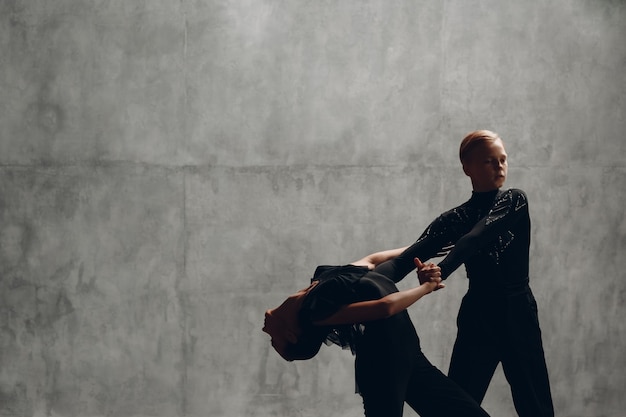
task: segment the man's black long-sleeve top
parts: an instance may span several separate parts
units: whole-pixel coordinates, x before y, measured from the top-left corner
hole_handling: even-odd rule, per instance
[[[448,255],[438,264],[441,268],[442,279],[445,279],[461,265],[465,263],[467,274],[472,288],[513,289],[528,282],[530,234],[530,220],[526,195],[521,189],[510,189],[505,191],[496,190],[484,193],[473,192],[472,197],[466,202],[457,207],[443,213],[430,224],[417,241],[386,266],[396,269],[394,276],[403,277],[415,268],[413,258],[417,257],[424,261],[433,257],[445,246],[455,245]]]

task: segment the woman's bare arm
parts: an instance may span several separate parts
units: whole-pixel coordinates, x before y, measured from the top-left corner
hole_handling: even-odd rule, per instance
[[[439,277],[439,282],[434,281],[426,282],[417,287],[393,293],[379,299],[354,303],[346,305],[341,308],[334,314],[323,320],[312,323],[320,326],[333,325],[352,324],[388,318],[406,309],[425,295],[436,289],[445,287]]]
[[[406,250],[408,246],[400,248],[387,250],[373,253],[355,262],[350,263],[356,266],[366,266],[370,269],[374,269],[378,265],[390,259],[394,258],[398,256]]]

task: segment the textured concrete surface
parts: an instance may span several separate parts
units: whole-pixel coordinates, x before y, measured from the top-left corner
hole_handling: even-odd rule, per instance
[[[435,215],[469,197],[469,184],[456,159],[459,140],[471,129],[488,128],[501,133],[510,155],[509,185],[525,189],[529,197],[533,226],[531,279],[538,303],[557,416],[620,417],[626,407],[625,309],[626,191],[626,3],[619,0],[445,1],[153,1],[0,1],[0,364],[0,416],[209,416],[213,417],[363,415],[359,397],[354,394],[352,357],[335,347],[327,347],[313,360],[302,363],[282,363],[261,331],[264,311],[304,285],[318,263],[346,263],[369,252],[411,243]],[[467,284],[460,269],[444,291],[425,298],[410,309],[429,358],[445,372],[454,340],[456,311]],[[514,415],[507,383],[499,369],[483,405],[493,415]]]

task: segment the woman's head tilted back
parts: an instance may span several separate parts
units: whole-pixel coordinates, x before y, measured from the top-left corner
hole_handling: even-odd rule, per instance
[[[272,346],[279,354],[284,359],[288,361],[309,359],[316,355],[325,339],[329,331],[325,328],[316,326],[301,319],[299,314],[305,297],[312,288],[318,283],[315,280],[310,286],[288,297],[280,306],[266,311],[264,326],[262,330],[270,336]]]
[[[305,360],[310,359],[316,355],[319,351],[328,334],[328,330],[321,327],[310,324],[303,328],[302,331],[294,343],[288,343],[285,350],[285,354],[284,358],[289,361],[298,360]]]

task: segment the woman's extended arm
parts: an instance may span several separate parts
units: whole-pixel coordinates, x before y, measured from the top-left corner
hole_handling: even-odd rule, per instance
[[[438,268],[432,270],[433,278],[434,281],[425,282],[417,287],[393,293],[379,299],[348,304],[342,307],[335,313],[323,320],[316,321],[312,324],[322,326],[361,323],[369,321],[384,319],[392,316],[406,309],[425,295],[437,289],[444,288],[445,284],[441,283],[441,279],[436,275],[440,275]]]
[[[402,248],[393,249],[382,251],[376,252],[372,254],[368,255],[361,259],[355,262],[350,263],[356,266],[366,266],[370,269],[374,269],[378,265],[388,260],[396,257],[403,253],[407,248],[406,246]]]

